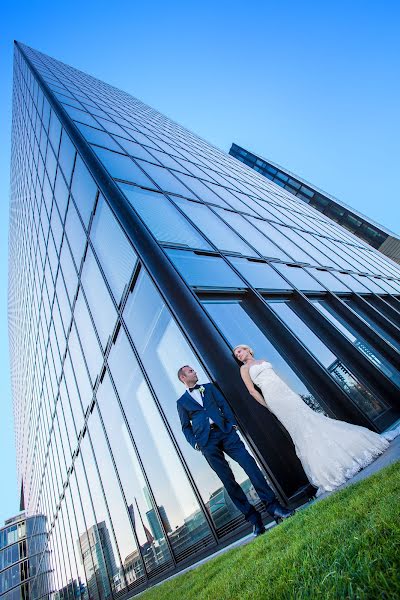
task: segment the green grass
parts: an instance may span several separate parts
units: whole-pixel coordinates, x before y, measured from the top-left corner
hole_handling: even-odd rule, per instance
[[[247,545],[230,551],[185,574],[145,592],[141,597],[145,600],[256,600],[279,599],[310,600],[317,598],[328,600],[349,598],[374,600],[400,598],[400,463],[396,463],[369,478],[347,488],[296,514],[293,518]]]

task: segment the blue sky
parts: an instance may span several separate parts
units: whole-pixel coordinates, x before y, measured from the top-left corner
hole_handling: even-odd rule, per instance
[[[18,511],[7,336],[7,247],[13,38],[19,40],[129,92],[226,151],[233,141],[284,166],[398,233],[400,228],[397,176],[400,151],[399,90],[399,3],[392,1],[378,3],[366,1],[320,3],[255,1],[251,3],[204,0],[200,3],[176,2],[92,2],[43,2],[14,2],[3,8],[0,29],[0,186],[1,190],[0,215],[0,448],[2,484],[0,499],[0,522]]]

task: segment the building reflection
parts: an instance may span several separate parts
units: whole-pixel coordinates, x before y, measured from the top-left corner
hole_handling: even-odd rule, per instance
[[[119,570],[117,568],[111,542],[110,534],[104,520],[91,527],[79,537],[79,546],[82,562],[86,573],[88,593],[90,599],[96,600],[100,598],[99,590],[104,590],[107,597],[111,597],[111,590],[110,581],[113,581],[113,588],[118,587]]]
[[[80,579],[73,579],[67,583],[64,587],[57,591],[54,596],[55,600],[84,600],[86,597],[86,588],[84,584]]]
[[[357,380],[354,377],[344,364],[337,358],[328,368],[328,370],[363,411],[371,418],[373,418],[380,414],[385,408],[383,404],[363,385]]]

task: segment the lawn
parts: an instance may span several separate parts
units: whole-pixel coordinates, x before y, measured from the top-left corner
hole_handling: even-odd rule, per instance
[[[316,598],[327,600],[350,598],[370,600],[400,598],[400,463],[398,462],[367,479],[349,487],[297,513],[294,517],[247,545],[230,551],[185,574],[153,588],[141,595],[142,600],[226,600],[245,599],[258,600],[277,599],[310,600]]]

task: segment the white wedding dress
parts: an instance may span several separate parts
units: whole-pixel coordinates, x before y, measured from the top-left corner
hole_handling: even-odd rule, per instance
[[[318,488],[316,495],[333,490],[366,466],[387,449],[390,440],[400,433],[398,429],[380,435],[366,428],[330,418],[314,411],[276,374],[269,362],[264,361],[250,365],[249,374],[251,379],[260,389],[269,409],[278,419],[289,433],[295,446],[296,452],[311,483]]]

